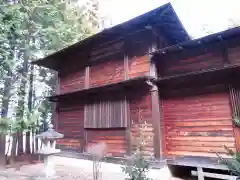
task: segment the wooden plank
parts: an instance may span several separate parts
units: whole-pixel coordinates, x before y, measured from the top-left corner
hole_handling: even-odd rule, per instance
[[[165,124],[171,126],[175,127],[179,126],[183,126],[187,127],[191,126],[195,127],[193,126],[221,126],[225,125],[227,126],[232,125],[232,123],[230,119],[229,120],[219,121],[209,121],[207,122],[203,121],[199,121],[183,122],[168,122],[170,121],[165,122]]]
[[[184,166],[191,167],[202,167],[210,169],[225,170],[229,170],[226,165],[220,164],[219,162],[219,158],[205,157],[187,156],[178,156],[180,157],[176,157],[167,160],[167,164],[172,165]]]
[[[200,136],[205,137],[210,136],[215,137],[219,137],[223,136],[228,137],[233,137],[233,133],[232,130],[228,131],[218,131],[218,130],[206,132],[201,130],[197,132],[185,131],[181,131],[180,127],[179,130],[173,131],[166,131],[166,133],[165,134],[170,137],[174,136],[178,136],[180,137],[185,136],[183,137],[196,136]]]
[[[197,167],[197,172],[198,180],[204,180],[204,178],[203,169],[201,167]]]
[[[167,150],[172,151],[176,150],[179,151],[183,151],[198,152],[216,153],[226,153],[226,151],[224,147],[223,148],[224,142],[223,145],[218,147],[210,147],[206,146],[202,147],[197,147],[189,145],[190,146],[183,146],[179,145],[177,146],[173,146],[167,145],[166,148],[167,146]],[[212,142],[213,144],[215,143],[213,142]]]
[[[211,141],[203,142],[205,141],[169,141],[165,144],[173,147],[178,146],[193,146],[197,149],[199,147],[223,147],[221,146],[225,145],[230,148],[235,148],[235,143],[234,141],[230,142],[214,142],[214,143]]]
[[[84,87],[86,89],[88,89],[90,85],[90,68],[88,65],[85,69],[85,74]]]
[[[197,171],[191,171],[191,174],[194,176],[198,176],[198,180],[200,180],[199,177],[200,175],[203,180],[204,180],[204,177],[214,178],[217,179],[232,180],[237,180],[238,177],[237,176],[227,175],[217,173],[203,172],[201,170],[199,174],[199,170]]]
[[[222,131],[231,131],[233,130],[232,125],[228,125],[230,126],[206,126],[190,127],[179,127],[167,126],[166,128],[167,132],[170,131],[186,132],[207,132],[216,131],[216,130],[221,132]]]
[[[174,137],[168,137],[166,138],[170,140],[189,141],[207,141],[212,142],[210,141],[223,142],[230,142],[235,140],[234,137],[205,137],[197,136],[191,137],[193,136],[187,137],[178,137],[172,136]]]
[[[168,151],[167,154],[169,157],[182,156],[191,156],[206,157],[212,157],[217,158],[217,157],[216,153],[199,152],[183,151],[178,151],[174,150],[176,151]],[[224,153],[219,153],[220,156],[224,158],[232,158]]]
[[[128,75],[129,73],[128,60],[128,55],[125,51],[124,58],[124,78],[125,80],[129,79]]]
[[[156,86],[151,89],[152,107],[151,106],[152,111],[152,115],[154,136],[154,154],[156,158],[161,158],[163,155],[161,144],[161,138],[163,138],[159,136],[161,136],[160,128],[160,124],[161,118],[160,118],[159,101],[158,90]]]
[[[126,110],[125,108],[126,112],[127,125],[126,132],[126,140],[127,150],[126,150],[128,155],[131,155],[132,153],[132,141],[131,126],[130,111],[129,101],[127,100],[127,96],[126,98],[127,103],[126,108]]]

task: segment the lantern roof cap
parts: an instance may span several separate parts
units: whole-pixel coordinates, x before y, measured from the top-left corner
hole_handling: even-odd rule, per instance
[[[64,135],[55,131],[52,124],[49,124],[48,129],[48,130],[44,132],[39,134],[39,135],[36,136],[37,138],[51,140],[60,139],[64,137]]]

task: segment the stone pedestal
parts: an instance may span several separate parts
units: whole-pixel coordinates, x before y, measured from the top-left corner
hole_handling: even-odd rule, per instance
[[[52,155],[60,152],[60,150],[59,149],[55,149],[56,141],[56,139],[59,139],[64,137],[64,135],[59,133],[54,130],[52,125],[49,125],[49,126],[48,130],[38,135],[38,136],[36,137],[41,139],[43,144],[42,149],[40,149],[38,153],[44,156],[44,173],[47,178],[55,175],[55,168],[54,163],[52,159],[53,157]]]

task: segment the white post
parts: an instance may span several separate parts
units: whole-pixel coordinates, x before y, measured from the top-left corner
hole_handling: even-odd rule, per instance
[[[44,158],[44,172],[46,177],[51,177],[55,175],[55,170],[54,163],[52,159],[53,157],[50,155],[46,155]]]

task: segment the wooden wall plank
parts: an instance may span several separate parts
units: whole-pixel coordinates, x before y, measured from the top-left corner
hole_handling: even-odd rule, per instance
[[[67,74],[60,74],[60,94],[68,93],[69,92],[73,92],[79,90],[84,89],[85,83],[85,71],[84,69],[80,69],[78,72],[74,72]]]
[[[239,46],[237,47],[228,48],[228,55],[230,63],[230,64],[239,65],[240,63],[240,48]]]
[[[105,61],[94,65],[90,67],[90,87],[94,87],[101,86],[105,85],[119,82],[124,80],[124,58],[122,54],[121,57],[116,58],[118,59],[113,59],[110,61]]]
[[[167,156],[173,156],[188,155],[193,156],[197,155],[202,156],[216,157],[216,153],[220,153],[225,154],[226,152],[223,147],[223,145],[227,145],[235,151],[235,139],[233,133],[233,129],[232,116],[228,92],[219,92],[217,91],[213,93],[207,93],[199,94],[188,96],[168,97],[163,99],[162,108],[164,118],[165,144],[165,151]]]
[[[143,147],[143,151],[145,151],[146,155],[150,155],[153,156],[154,154],[154,140],[153,142],[154,136],[154,131],[152,119],[151,105],[152,107],[151,100],[151,95],[149,91],[149,90],[145,91],[139,91],[138,93],[134,92],[135,93],[132,92],[129,96],[129,105],[131,125],[131,131],[133,142],[132,146],[132,150],[136,150],[135,149],[134,139],[136,139],[138,134],[138,129],[139,125],[143,125],[144,127],[144,134],[146,135],[147,139],[145,139],[146,143],[144,149]]]
[[[58,130],[59,132],[64,134],[64,138],[61,140],[57,141],[57,144],[61,147],[70,149],[82,152],[84,148],[84,106],[80,104],[76,103],[60,103],[59,105],[58,120]]]
[[[125,129],[107,129],[109,130],[103,129],[97,129],[93,130],[89,129],[87,131],[86,129],[87,137],[88,137],[87,146],[89,147],[101,142],[105,143],[107,148],[107,154],[111,156],[116,156],[120,157],[125,155],[126,153],[126,144],[125,133]]]

